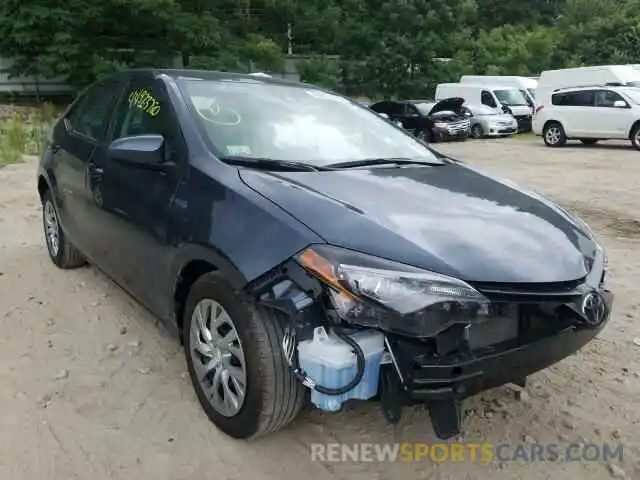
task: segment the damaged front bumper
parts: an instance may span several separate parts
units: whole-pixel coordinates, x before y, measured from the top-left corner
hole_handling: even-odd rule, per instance
[[[491,388],[510,383],[524,385],[528,375],[552,365],[576,352],[598,335],[608,322],[614,297],[610,290],[598,289],[583,294],[574,304],[581,307],[588,296],[595,295],[602,304],[601,317],[594,321],[585,317],[584,313],[562,305],[557,308],[562,312],[554,316],[548,315],[533,322],[525,316],[513,320],[518,322],[518,330],[515,336],[500,342],[500,336],[505,337],[505,332],[496,333],[492,340],[490,332],[487,338],[482,339],[483,346],[473,349],[457,348],[449,354],[439,355],[435,342],[418,342],[397,337],[389,341],[389,347],[393,355],[393,365],[401,380],[401,389],[395,405],[389,398],[383,398],[383,404],[397,411],[403,405],[423,403],[428,406],[435,433],[441,438],[449,438],[460,433],[461,411],[460,402],[464,399]],[[464,331],[442,333],[464,338]],[[390,392],[382,392],[382,396],[394,395]]]

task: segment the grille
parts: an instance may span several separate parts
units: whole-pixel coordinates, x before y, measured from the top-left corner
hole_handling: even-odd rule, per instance
[[[470,122],[469,120],[462,120],[455,122],[451,123],[448,127],[448,132],[453,134],[458,133],[463,133],[469,130]]]

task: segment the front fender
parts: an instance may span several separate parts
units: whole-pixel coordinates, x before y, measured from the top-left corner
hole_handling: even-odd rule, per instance
[[[220,252],[213,247],[194,244],[186,243],[179,246],[178,250],[171,264],[170,271],[170,278],[174,279],[173,292],[175,294],[176,283],[185,267],[191,263],[196,262],[205,262],[209,264],[225,278],[231,285],[235,289],[242,289],[249,281],[235,264]]]

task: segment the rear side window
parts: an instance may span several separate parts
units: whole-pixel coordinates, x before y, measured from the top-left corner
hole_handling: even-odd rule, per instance
[[[391,102],[387,102],[389,103],[384,104],[384,111],[378,110],[381,113],[385,113],[389,115],[396,116],[400,116],[404,115],[405,111],[405,107],[403,104]]]
[[[375,104],[370,107],[372,110],[378,113],[382,113],[389,114],[391,104],[388,102],[383,102],[381,103]]]
[[[559,106],[593,106],[594,100],[594,90],[584,90],[582,91],[556,93],[552,95],[552,104]]]
[[[91,87],[83,95],[78,104],[68,116],[67,121],[73,131],[91,139],[97,142],[101,142],[105,140],[109,122],[122,87],[119,82],[111,81],[97,83]]]

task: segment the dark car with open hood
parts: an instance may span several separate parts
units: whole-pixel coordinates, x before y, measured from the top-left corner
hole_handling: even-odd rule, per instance
[[[463,108],[465,100],[459,97],[452,97],[439,101],[427,100],[382,101],[369,106],[372,110],[379,114],[384,114],[395,123],[400,123],[402,127],[421,140],[432,143],[437,141],[464,140],[470,136],[470,116],[467,110]]]
[[[306,401],[326,411],[338,411],[348,399],[377,399],[387,420],[397,422],[405,405],[426,404],[437,436],[445,439],[461,431],[461,400],[503,383],[524,384],[527,376],[565,358],[593,339],[608,322],[614,298],[606,286],[607,256],[587,224],[543,197],[445,156],[368,109],[340,95],[308,85],[246,75],[182,70],[144,70],[119,73],[93,84],[80,95],[55,124],[38,167],[37,190],[42,201],[44,237],[51,261],[63,270],[93,264],[155,314],[181,339],[195,393],[206,414],[219,429],[236,438],[249,438],[275,431],[292,421]]]

